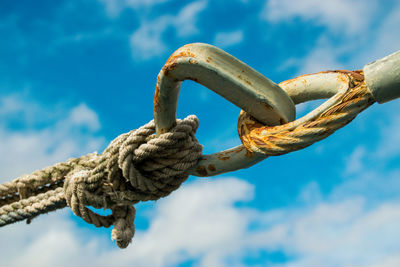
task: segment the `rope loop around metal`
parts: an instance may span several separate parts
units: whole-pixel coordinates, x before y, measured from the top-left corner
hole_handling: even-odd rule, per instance
[[[120,248],[127,247],[135,233],[134,222],[136,211],[133,205],[141,201],[156,200],[166,196],[178,188],[188,178],[187,169],[197,164],[202,155],[202,147],[194,136],[199,124],[197,117],[192,115],[182,120],[177,120],[176,125],[168,132],[155,137],[155,123],[152,121],[136,130],[121,135],[114,139],[102,154],[90,154],[77,159],[73,159],[64,164],[59,164],[17,179],[10,183],[0,185],[0,198],[3,204],[0,208],[0,227],[5,225],[26,219],[30,220],[36,216],[57,209],[69,206],[74,213],[86,222],[98,227],[109,227],[113,225],[112,237]],[[110,209],[112,213],[106,216],[97,213],[89,207]]]
[[[361,112],[375,102],[374,98],[367,88],[362,71],[348,71],[338,70],[306,75],[290,80],[283,82],[280,84],[292,97],[295,103],[300,103],[309,100],[323,98],[334,94],[331,98],[307,115],[292,122],[277,126],[268,126],[264,125],[242,110],[238,120],[238,131],[241,140],[246,149],[254,153],[259,153],[269,156],[276,156],[302,149],[327,137],[350,122]],[[320,87],[320,83],[324,83],[325,87]]]
[[[0,185],[0,227],[8,224],[27,219],[27,223],[38,215],[69,206],[76,215],[97,227],[109,227],[113,224],[112,237],[120,248],[128,246],[135,232],[134,221],[136,211],[133,205],[140,201],[156,200],[166,196],[178,188],[191,175],[210,176],[248,167],[270,156],[281,155],[304,148],[325,138],[351,121],[361,112],[376,101],[382,103],[400,97],[400,51],[364,67],[364,71],[329,71],[306,75],[276,84],[242,62],[225,52],[213,46],[198,43],[184,46],[172,54],[158,76],[154,101],[154,120],[136,130],[121,135],[112,141],[102,154],[93,153],[45,168]],[[181,82],[188,79],[193,80],[211,89],[242,109],[238,121],[238,132],[243,145],[209,155],[202,155],[202,148],[195,136],[199,123],[197,117],[191,115],[183,120],[176,120],[176,109]],[[329,98],[326,102],[305,116],[295,120],[295,104],[323,98]],[[111,209],[111,214],[103,217],[89,207]]]

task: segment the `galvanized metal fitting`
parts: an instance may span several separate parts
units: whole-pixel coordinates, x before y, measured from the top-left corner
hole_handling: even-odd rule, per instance
[[[367,86],[373,96],[378,103],[384,103],[389,101],[400,97],[400,50],[394,53],[381,59],[366,65],[363,69]]]
[[[214,91],[267,125],[277,125],[286,123],[295,119],[295,107],[293,102],[287,94],[276,84],[244,63],[219,48],[207,44],[195,43],[181,47],[171,55],[158,75],[154,101],[154,118],[156,126],[156,133],[160,134],[169,130],[176,122],[176,111],[181,82],[188,79],[197,82]],[[231,149],[210,155],[205,155],[196,167],[188,172],[193,175],[202,176],[208,176],[248,167],[262,160],[265,156],[249,152],[242,146],[239,146]]]

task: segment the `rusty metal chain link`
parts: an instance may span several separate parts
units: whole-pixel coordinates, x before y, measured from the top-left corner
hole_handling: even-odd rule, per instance
[[[353,72],[345,71],[338,71],[334,72],[327,72],[316,74],[317,75],[330,73],[341,74],[346,77],[340,81],[348,88],[339,92],[333,96],[330,104],[321,106],[305,116],[295,121],[278,126],[267,126],[263,125],[246,112],[242,111],[239,117],[238,124],[238,130],[240,138],[243,144],[249,151],[261,153],[270,156],[276,156],[299,150],[311,145],[327,137],[350,122],[361,112],[375,102],[374,98],[368,90],[364,80],[364,74],[360,71]],[[296,83],[297,79],[307,80],[312,74],[292,80],[291,83]]]
[[[117,138],[101,156],[95,153],[51,166],[0,185],[0,226],[26,219],[30,220],[35,216],[68,206],[80,217],[97,226],[107,227],[114,223],[112,236],[120,247],[127,247],[134,233],[133,221],[136,214],[133,204],[166,196],[179,187],[189,175],[210,176],[249,167],[270,156],[277,156],[304,148],[327,137],[350,122],[361,112],[375,102],[383,103],[400,97],[400,51],[365,66],[363,70],[353,71],[328,71],[302,76],[276,84],[244,63],[218,48],[207,44],[195,43],[180,48],[172,54],[158,75],[154,100],[154,120],[136,131],[132,131]],[[243,145],[209,155],[202,155],[202,147],[194,136],[199,123],[194,115],[182,121],[176,119],[177,102],[182,81],[189,79],[202,84],[225,98],[242,109],[238,122],[238,132]],[[329,99],[307,115],[296,120],[296,104],[323,98]],[[113,215],[103,216],[93,213],[87,206],[110,208]]]

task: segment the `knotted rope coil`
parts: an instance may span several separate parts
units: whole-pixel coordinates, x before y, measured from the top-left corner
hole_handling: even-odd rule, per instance
[[[67,161],[21,177],[11,182],[0,185],[0,226],[26,219],[30,220],[36,216],[68,205],[76,215],[97,227],[107,227],[114,225],[112,232],[112,237],[117,243],[119,247],[124,248],[129,244],[134,234],[134,225],[135,209],[132,205],[140,201],[155,200],[168,195],[179,187],[188,177],[187,170],[197,164],[202,155],[202,147],[194,136],[199,124],[198,119],[194,116],[190,116],[183,120],[177,120],[176,126],[166,133],[155,136],[155,125],[152,121],[138,129],[119,136],[114,140],[110,144],[100,156],[95,153]],[[111,209],[112,214],[107,216],[99,215],[87,207]]]
[[[11,182],[0,185],[0,226],[26,219],[30,220],[36,216],[68,205],[76,215],[97,227],[109,227],[113,224],[112,237],[122,249],[127,247],[135,232],[134,224],[135,212],[134,204],[140,201],[155,200],[168,195],[179,187],[188,177],[187,171],[198,163],[202,156],[202,147],[198,142],[194,135],[198,127],[198,119],[194,116],[190,116],[183,120],[177,120],[176,125],[169,131],[158,136],[154,135],[155,125],[153,121],[136,130],[121,135],[114,139],[101,155],[94,153],[67,161],[21,177]],[[240,138],[249,153],[261,153],[268,156],[285,154],[308,146],[328,136],[351,121],[362,111],[375,102],[364,81],[363,72],[340,71],[349,77],[347,91],[336,94],[329,102],[304,117],[292,122],[278,126],[264,126],[249,115],[242,111],[239,117],[238,126]],[[110,209],[112,214],[105,216],[98,214],[87,207]]]
[[[158,76],[154,101],[154,120],[138,129],[119,136],[100,154],[94,153],[51,166],[0,185],[0,226],[27,219],[28,224],[35,216],[69,206],[75,214],[96,227],[114,227],[111,234],[121,248],[127,247],[135,233],[134,222],[136,211],[133,205],[140,201],[155,200],[166,196],[178,188],[188,177],[188,173],[201,176],[213,175],[248,167],[270,156],[281,155],[304,148],[325,138],[351,121],[361,112],[375,102],[382,103],[400,97],[400,51],[366,66],[363,71],[331,71],[301,76],[277,85],[247,65],[222,50],[206,44],[197,43],[184,46],[171,55]],[[183,120],[176,120],[176,108],[181,82],[188,79],[195,81],[209,88],[250,113],[264,123],[278,126],[264,125],[245,112],[241,112],[238,122],[238,131],[243,145],[210,155],[202,155],[202,147],[194,137],[199,124],[196,116],[190,116]],[[295,104],[322,98],[329,98],[324,104],[300,119],[284,124],[295,119]],[[88,207],[110,209],[111,215],[102,216]]]

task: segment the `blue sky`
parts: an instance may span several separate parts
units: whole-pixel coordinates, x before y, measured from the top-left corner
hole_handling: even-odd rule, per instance
[[[157,74],[171,53],[184,44],[195,42],[211,43],[227,51],[274,81],[279,82],[303,74],[332,69],[360,69],[366,64],[400,49],[400,5],[398,1],[358,0],[319,1],[259,0],[206,1],[141,0],[20,1],[2,0],[0,6],[0,151],[0,177],[3,182],[52,164],[95,151],[101,152],[112,139],[151,120],[153,112],[153,98]],[[179,190],[162,200],[137,205],[136,232],[133,242],[126,250],[120,250],[110,239],[110,229],[98,229],[86,224],[66,209],[35,219],[30,226],[20,223],[0,229],[2,262],[8,266],[69,266],[73,263],[77,266],[223,266],[400,266],[400,201],[398,190],[400,183],[400,104],[398,100],[382,105],[376,104],[361,114],[349,125],[327,139],[304,150],[279,157],[272,157],[248,169],[210,178],[191,177]],[[206,88],[188,81],[183,83],[178,105],[178,118],[195,113],[201,121],[197,136],[207,154],[241,144],[235,128],[239,109]],[[303,115],[322,102],[312,102],[297,106],[297,115]]]

